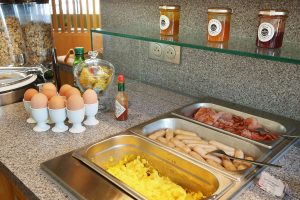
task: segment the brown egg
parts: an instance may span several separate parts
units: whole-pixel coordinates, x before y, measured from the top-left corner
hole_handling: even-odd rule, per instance
[[[41,93],[36,93],[38,94],[35,94],[32,98],[30,103],[31,107],[35,109],[46,108],[47,106],[48,100],[47,96]]]
[[[68,90],[72,88],[72,86],[68,84],[65,84],[60,88],[59,93],[61,96],[65,96]]]
[[[24,100],[27,101],[31,101],[32,97],[39,92],[35,89],[31,88],[29,89],[27,89],[24,94]]]
[[[55,109],[53,110],[62,109],[66,107],[66,103],[64,97],[58,96],[53,96],[50,100],[48,104],[49,109]]]
[[[67,106],[68,110],[72,110],[73,111],[82,109],[84,107],[84,103],[83,99],[80,95],[76,94],[72,95],[67,99]]]
[[[71,96],[75,94],[79,95],[80,97],[81,95],[80,91],[76,88],[73,87],[71,88],[67,91],[65,95],[67,99]]]
[[[45,83],[44,85],[43,83],[42,90],[42,91],[47,90],[55,90],[56,93],[57,91],[57,90],[56,86],[52,83]]]
[[[55,90],[51,90],[47,89],[48,90],[43,90],[42,93],[47,96],[47,97],[49,101],[52,97],[57,95],[57,92]]]
[[[87,89],[83,94],[84,103],[87,104],[92,104],[97,103],[97,95],[95,91],[91,89]]]

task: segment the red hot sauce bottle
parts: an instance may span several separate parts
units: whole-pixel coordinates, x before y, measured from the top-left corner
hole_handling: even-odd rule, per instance
[[[123,74],[119,74],[118,77],[118,92],[116,96],[115,103],[115,116],[118,121],[123,121],[127,120],[128,116],[128,97],[126,93],[125,92],[125,81],[124,76]]]

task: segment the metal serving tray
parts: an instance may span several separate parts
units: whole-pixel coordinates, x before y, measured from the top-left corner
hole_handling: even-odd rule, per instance
[[[204,165],[197,165],[184,159],[180,155],[176,155],[168,151],[163,147],[159,146],[154,143],[136,135],[128,132],[104,140],[75,151],[72,156],[78,159],[109,180],[136,199],[145,199],[144,197],[113,176],[105,171],[108,167],[116,164],[121,159],[122,159],[127,155],[140,156],[149,161],[149,163],[163,175],[169,177],[171,180],[189,190],[194,191],[200,191],[208,197],[219,198],[234,184],[232,180],[222,175],[221,173],[212,171],[212,170]]]
[[[199,108],[203,107],[207,108],[211,108],[217,111],[221,111],[226,112],[240,116],[245,118],[254,117],[258,120],[259,124],[260,123],[271,131],[279,135],[283,134],[287,134],[293,132],[295,129],[292,127],[287,127],[275,121],[270,120],[265,118],[239,111],[226,107],[212,103],[196,103],[176,110],[172,112],[172,114],[185,119],[213,129],[232,136],[243,139],[264,147],[271,149],[278,144],[285,138],[281,137],[280,136],[277,140],[269,141],[258,141],[247,138],[218,128],[198,121],[193,119],[193,115],[196,113]]]
[[[160,145],[164,145],[148,138],[147,135],[148,135],[158,130],[170,128],[173,129],[180,129],[193,132],[206,141],[213,140],[220,142],[224,144],[232,147],[236,149],[240,149],[246,154],[253,157],[257,161],[264,161],[270,152],[268,149],[262,147],[246,141],[233,137],[199,125],[179,118],[175,118],[171,115],[167,114],[166,115],[144,123],[130,129],[129,130],[140,135],[144,136],[148,139]],[[204,162],[199,161],[188,155],[180,152],[172,148],[165,146],[169,149],[177,154],[180,154],[185,157],[198,163],[203,164],[223,173],[227,176],[236,180],[239,181],[250,173],[255,170],[255,165],[245,170],[234,172],[219,169],[212,166]]]

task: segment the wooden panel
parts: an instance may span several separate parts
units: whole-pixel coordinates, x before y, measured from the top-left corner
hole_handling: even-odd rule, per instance
[[[62,1],[60,0],[59,1],[59,13],[60,11],[59,16],[60,27],[62,32],[65,32],[64,15],[63,17]]]
[[[89,12],[90,14],[89,9],[89,0],[86,0],[87,13],[86,16],[87,26],[87,30],[90,30],[91,24],[90,20],[90,16]]]
[[[52,14],[53,12],[52,17],[52,23],[54,31],[58,31],[58,25],[57,18],[56,9],[55,5],[56,7],[55,0],[52,0]]]
[[[14,200],[14,193],[13,188],[11,184],[5,175],[0,171],[0,199],[7,200]]]
[[[66,5],[67,17],[66,15],[67,21],[67,30],[70,34],[71,30],[71,26],[72,28],[70,15],[69,8],[70,10],[69,4],[69,0],[66,0]]]
[[[76,5],[75,7],[76,3],[75,0],[71,1],[73,2],[73,22],[74,32],[77,33],[78,31],[77,15],[76,12]]]
[[[91,0],[93,1],[93,28],[96,28],[97,26],[97,22],[96,7],[95,0]]]
[[[80,11],[79,16],[80,14],[80,21],[81,31],[83,34],[84,30],[84,20],[83,11],[82,4],[82,0],[80,0],[79,3]]]

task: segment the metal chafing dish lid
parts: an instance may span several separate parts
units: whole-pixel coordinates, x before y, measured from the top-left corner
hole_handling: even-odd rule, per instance
[[[33,74],[27,74],[21,71],[16,70],[12,70],[0,68],[0,93],[18,89],[28,85],[32,83],[37,79],[37,75]]]

